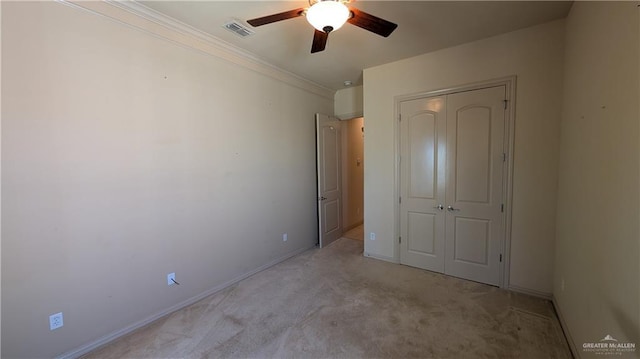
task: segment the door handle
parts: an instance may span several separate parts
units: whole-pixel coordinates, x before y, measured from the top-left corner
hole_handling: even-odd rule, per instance
[[[441,204],[438,205],[433,208],[441,210],[441,212],[444,208],[445,207]]]
[[[326,200],[327,198],[323,196],[322,195],[319,199],[319,200],[323,201],[321,200]]]
[[[460,209],[455,208],[450,205],[447,207],[448,210],[452,212],[455,211],[460,211]]]

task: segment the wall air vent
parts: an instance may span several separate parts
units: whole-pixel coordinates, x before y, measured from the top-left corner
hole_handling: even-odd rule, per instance
[[[242,37],[246,37],[254,34],[255,32],[242,24],[238,21],[237,20],[233,20],[224,24],[223,27],[232,32]]]

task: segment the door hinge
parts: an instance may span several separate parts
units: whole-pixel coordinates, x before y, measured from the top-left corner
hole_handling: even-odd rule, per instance
[[[503,153],[503,162],[507,162],[506,161],[507,156],[506,153]]]
[[[399,197],[399,202],[401,205],[402,201],[402,197]]]
[[[502,254],[500,254],[499,259],[500,262],[502,262]]]
[[[506,100],[503,100],[504,104],[504,109],[506,110],[508,106],[508,100],[504,99]]]
[[[504,212],[504,204],[501,204],[501,212]]]
[[[401,121],[401,114],[398,114],[398,121]]]
[[[401,243],[401,237],[399,237],[399,243]]]

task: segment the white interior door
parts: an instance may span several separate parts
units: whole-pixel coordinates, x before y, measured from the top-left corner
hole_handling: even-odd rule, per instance
[[[443,209],[445,201],[445,171],[446,109],[444,97],[432,97],[400,102],[400,149],[401,153],[400,170],[401,189],[400,198],[400,219],[401,223],[400,244],[400,255],[401,263],[433,271],[444,272],[445,213]]]
[[[501,254],[503,241],[503,190],[505,118],[504,102],[506,86],[484,89],[447,95],[447,143],[446,224],[445,273],[455,276],[499,286]]]
[[[317,160],[318,194],[317,198],[318,202],[318,217],[319,245],[321,248],[338,239],[342,235],[341,196],[341,140],[340,123],[337,118],[322,114],[316,114]]]
[[[503,174],[505,170],[505,110],[506,86],[489,88],[400,102],[400,261],[404,264],[493,285],[499,285],[504,237],[503,208]]]

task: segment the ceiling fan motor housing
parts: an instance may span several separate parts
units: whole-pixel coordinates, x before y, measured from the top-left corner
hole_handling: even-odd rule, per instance
[[[338,0],[325,0],[323,1],[319,1],[315,3],[307,10],[306,15],[307,21],[315,28],[320,31],[328,32],[337,30],[350,18],[350,11],[342,1]]]

